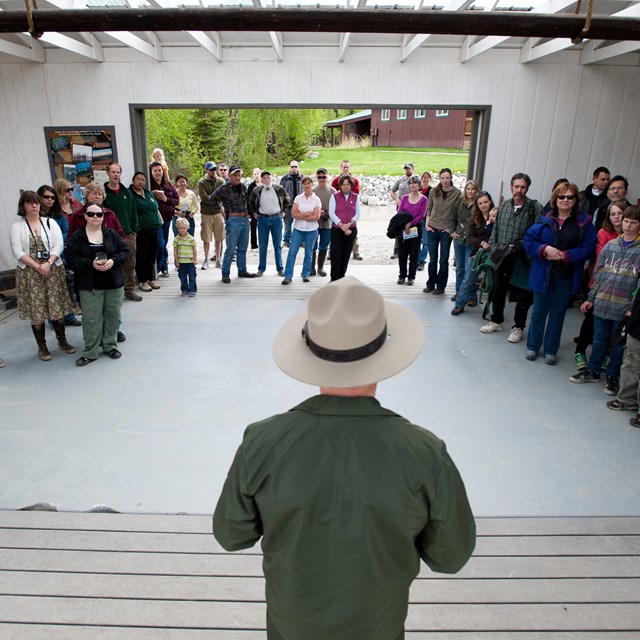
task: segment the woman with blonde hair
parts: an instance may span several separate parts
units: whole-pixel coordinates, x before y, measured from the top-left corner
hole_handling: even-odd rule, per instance
[[[455,293],[450,300],[455,301],[466,276],[471,268],[471,255],[472,247],[467,241],[467,234],[468,224],[471,217],[471,213],[476,201],[476,196],[480,191],[480,186],[475,180],[468,180],[465,186],[463,194],[453,211],[453,225],[451,231],[451,237],[453,241],[454,249],[456,276],[456,282]]]
[[[70,182],[65,179],[55,179],[53,186],[57,195],[59,204],[62,211],[68,220],[75,211],[81,210],[82,206],[79,202],[77,202],[72,198],[73,188]]]

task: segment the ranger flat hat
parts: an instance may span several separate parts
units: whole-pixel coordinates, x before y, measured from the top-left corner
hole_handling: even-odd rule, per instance
[[[419,355],[424,341],[424,327],[418,316],[403,306],[385,301],[380,294],[353,277],[345,277],[314,292],[309,299],[307,308],[293,316],[281,327],[274,341],[272,351],[277,366],[290,377],[312,385],[346,388],[371,384],[393,376],[408,367]]]

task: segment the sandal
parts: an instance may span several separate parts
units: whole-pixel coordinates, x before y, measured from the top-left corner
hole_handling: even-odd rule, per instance
[[[628,410],[637,411],[639,407],[637,404],[627,404],[617,399],[615,399],[606,403],[607,408],[618,411]]]
[[[640,428],[640,413],[629,420],[629,424],[634,427]]]

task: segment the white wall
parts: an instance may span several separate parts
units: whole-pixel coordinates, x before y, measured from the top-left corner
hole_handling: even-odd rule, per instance
[[[397,52],[371,48],[351,49],[345,64],[326,59],[321,50],[311,47],[288,50],[283,63],[273,62],[270,49],[260,50],[261,60],[242,60],[239,50],[225,51],[225,62],[220,64],[198,49],[174,49],[162,64],[150,61],[112,61],[119,53],[114,51],[105,63],[0,64],[0,270],[13,267],[8,237],[11,224],[15,221],[19,188],[33,188],[51,182],[43,126],[115,125],[117,146],[126,184],[133,173],[129,104],[136,104],[350,106],[490,105],[492,109],[484,187],[497,196],[502,180],[506,196],[510,177],[515,171],[526,171],[534,180],[529,194],[546,202],[553,180],[564,175],[582,187],[590,181],[592,169],[601,164],[629,177],[631,200],[639,195],[640,145],[638,139],[640,103],[640,69],[636,67],[581,66],[571,62],[563,64],[517,64],[511,51],[496,52],[465,65],[456,62],[457,51],[439,50],[419,51],[403,65],[396,61]]]

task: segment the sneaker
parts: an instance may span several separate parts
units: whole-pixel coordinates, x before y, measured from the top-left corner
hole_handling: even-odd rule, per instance
[[[195,297],[196,295],[196,293],[194,292],[189,292],[188,295],[188,297]]]
[[[284,277],[284,272],[283,270],[279,270],[277,273],[278,276],[283,277]]]
[[[164,270],[160,272],[159,277],[165,278],[169,278],[170,276],[169,272],[165,270]]]
[[[429,293],[433,293],[434,289],[435,288],[430,287],[426,286],[428,287],[423,288],[423,292],[429,294]]]
[[[631,404],[622,402],[618,399],[606,402],[606,407],[612,410],[619,411],[628,410],[637,411],[639,407],[637,403]]]
[[[152,290],[157,290],[161,288],[161,286],[155,281],[150,281],[147,283]]]
[[[228,276],[223,276],[222,278],[222,282],[226,284],[230,283],[231,281],[230,277]]]
[[[215,267],[219,269],[221,269],[221,261],[217,259],[215,261]]]
[[[588,365],[587,360],[585,354],[580,353],[576,353],[575,356],[575,361],[576,369],[579,371],[586,369]]]
[[[525,354],[525,359],[529,361],[534,361],[537,359],[538,353],[535,351],[531,350],[527,350]]]
[[[126,337],[124,333],[120,331],[118,331],[117,334],[117,342],[120,343],[124,342],[126,341]]]
[[[422,262],[421,261],[418,265],[417,270],[419,271],[423,271],[425,268],[426,263]]]
[[[209,263],[207,259],[205,259],[202,264],[201,266],[201,270],[207,270],[209,266]]]
[[[303,283],[304,282],[306,283],[310,282],[310,278],[306,276],[302,276]]]
[[[413,279],[409,278],[407,282],[408,287],[409,286],[413,286],[415,281],[415,279]]]
[[[517,327],[513,327],[511,330],[509,335],[507,339],[510,343],[519,343],[522,339],[523,334],[523,330]]]
[[[640,428],[640,413],[629,420],[629,424],[634,427],[639,428]]]
[[[397,259],[398,257],[396,253],[393,253],[390,257],[390,259]]]
[[[149,286],[149,284],[145,282],[144,282],[139,285],[139,289],[144,292],[151,292],[152,290],[151,286]]]
[[[491,334],[495,332],[502,332],[504,329],[503,323],[496,323],[491,321],[486,324],[480,328],[480,331],[485,334]]]
[[[583,369],[585,370],[580,371],[570,378],[571,382],[579,384],[589,382],[600,382],[600,376],[595,374],[588,369]]]
[[[619,388],[619,381],[618,377],[612,376],[605,376],[605,393],[608,395],[614,396],[618,394]]]
[[[557,357],[554,355],[546,355],[545,354],[544,359],[545,364],[552,366],[556,365],[557,363]]]
[[[291,278],[289,278],[285,277],[281,284],[283,285],[287,285],[291,283],[292,282]]]
[[[353,259],[355,260],[362,261],[363,259],[361,255],[357,252],[353,254]]]
[[[399,277],[396,284],[401,285],[405,283],[405,278],[401,277]]]
[[[126,299],[137,302],[142,300],[143,298],[134,292],[132,291],[125,291],[124,296]]]
[[[455,294],[450,297],[451,302],[452,301],[455,302],[457,298],[457,294]]]
[[[432,295],[442,295],[444,294],[444,290],[442,289],[434,289],[436,290],[432,291]]]
[[[606,355],[603,360],[601,367],[601,371],[605,372],[608,367],[610,360],[610,356],[608,355]]]
[[[188,292],[184,291],[182,293],[181,291],[181,296],[184,297],[186,297],[188,294]]]
[[[263,276],[264,272],[260,271],[258,271],[255,273],[255,277],[258,278]]]

